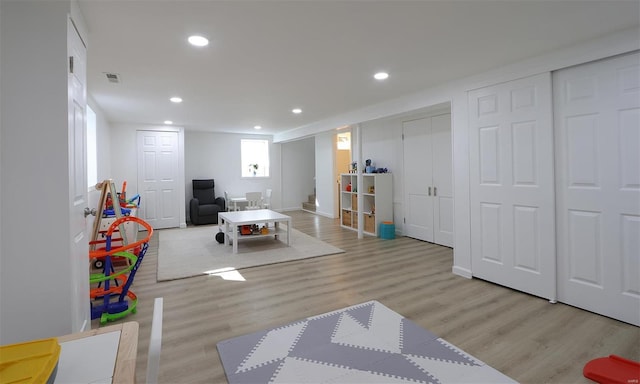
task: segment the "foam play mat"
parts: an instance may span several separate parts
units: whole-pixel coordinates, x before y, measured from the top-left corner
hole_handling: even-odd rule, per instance
[[[443,383],[516,383],[512,379],[376,301],[371,301],[294,322],[281,326],[222,341],[216,345],[229,383]]]

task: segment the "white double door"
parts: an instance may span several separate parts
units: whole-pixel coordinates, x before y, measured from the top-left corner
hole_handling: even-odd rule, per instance
[[[569,68],[551,74],[547,73],[491,86],[469,92],[472,273],[478,277],[542,297],[562,302],[640,326],[640,56],[636,53]]]
[[[405,213],[404,234],[410,237],[451,247],[453,246],[453,207],[451,133],[451,114],[445,114],[437,116],[423,118],[403,122],[403,142],[404,164],[405,186]]]

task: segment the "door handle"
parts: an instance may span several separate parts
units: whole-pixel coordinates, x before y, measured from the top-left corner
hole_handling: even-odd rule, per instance
[[[437,187],[434,187],[434,196],[437,196]]]
[[[87,207],[85,207],[84,210],[84,217],[86,217],[90,215],[96,216],[96,208],[90,209]]]
[[[428,187],[428,196],[431,196],[431,187]]]

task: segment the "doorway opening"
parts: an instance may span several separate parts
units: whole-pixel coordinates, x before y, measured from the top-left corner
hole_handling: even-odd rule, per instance
[[[334,206],[335,212],[334,216],[340,218],[341,207],[340,206],[340,175],[349,172],[351,168],[351,130],[343,130],[336,133],[334,141],[335,142],[334,149],[335,154],[334,175],[336,182],[334,192],[336,198]]]

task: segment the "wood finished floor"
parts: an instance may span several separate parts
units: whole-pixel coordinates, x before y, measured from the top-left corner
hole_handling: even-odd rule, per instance
[[[119,321],[136,321],[140,324],[136,378],[138,383],[145,383],[147,353],[154,297],[164,297],[164,321],[159,383],[225,383],[226,379],[216,348],[219,341],[367,301],[376,300],[438,335],[521,383],[593,383],[581,375],[584,364],[593,358],[614,354],[640,361],[640,328],[559,303],[557,304],[477,279],[465,279],[451,273],[453,253],[451,249],[404,237],[388,240],[367,237],[359,240],[356,233],[340,227],[338,221],[300,211],[290,212],[296,229],[343,249],[347,253],[240,270],[246,281],[227,281],[218,277],[204,276],[157,283],[156,278],[158,236],[153,236],[150,248],[139,270],[132,288],[139,298],[138,312]]]

